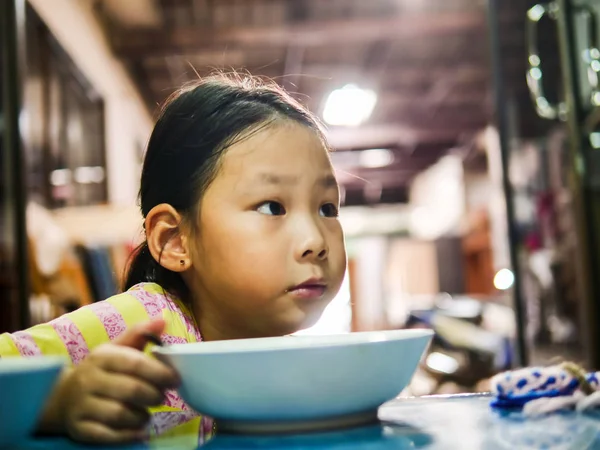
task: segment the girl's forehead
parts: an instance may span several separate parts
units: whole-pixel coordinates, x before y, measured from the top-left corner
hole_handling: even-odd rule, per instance
[[[237,176],[242,176],[268,172],[279,173],[299,174],[306,173],[306,170],[317,170],[321,172],[332,169],[328,153],[320,137],[314,130],[302,125],[291,123],[285,123],[281,125],[273,125],[256,132],[252,132],[249,137],[243,139],[229,147],[224,155],[221,167],[222,173]]]

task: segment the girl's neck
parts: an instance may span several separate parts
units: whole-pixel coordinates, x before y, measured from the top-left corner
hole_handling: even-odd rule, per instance
[[[201,309],[197,307],[193,307],[193,314],[197,325],[198,325],[203,341],[211,341],[224,340],[241,339],[249,337],[247,333],[244,333],[244,330],[230,323],[217,312],[206,308]]]
[[[237,324],[231,321],[231,318],[219,311],[213,311],[203,308],[201,312],[198,308],[193,308],[193,312],[195,320],[199,328],[203,341],[211,341],[256,338],[280,336],[276,334],[262,334],[248,328],[242,324]]]
[[[197,286],[195,292],[191,290],[186,303],[190,305],[191,312],[198,328],[203,341],[210,341],[268,337],[274,335],[261,334],[255,330],[249,329],[243,320],[235,321],[230,313],[219,308],[220,302],[215,299],[209,299],[209,293]]]
[[[236,339],[241,339],[247,337],[237,333],[235,333],[229,330],[224,329],[214,326],[210,321],[197,318],[203,340],[206,341],[229,340]]]

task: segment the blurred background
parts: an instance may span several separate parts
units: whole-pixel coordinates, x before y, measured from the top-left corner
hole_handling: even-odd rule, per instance
[[[569,359],[600,370],[600,197],[600,97],[599,0],[560,0],[540,4],[517,0],[0,0],[0,332],[22,329],[118,292],[129,253],[140,240],[142,222],[136,201],[142,157],[159,104],[181,84],[222,68],[273,78],[323,120],[333,150],[332,157],[343,194],[342,218],[350,261],[344,287],[316,326],[301,333],[322,333],[424,327],[435,329],[435,339],[406,395],[485,390],[488,378],[504,368]]]

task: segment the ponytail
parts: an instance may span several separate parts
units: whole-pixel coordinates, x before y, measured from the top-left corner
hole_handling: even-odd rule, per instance
[[[151,253],[146,240],[133,251],[130,258],[125,279],[124,292],[137,284],[147,282],[151,282],[159,284],[164,290],[177,296],[183,300],[187,297],[188,290],[180,274],[169,270],[160,265],[154,258]]]

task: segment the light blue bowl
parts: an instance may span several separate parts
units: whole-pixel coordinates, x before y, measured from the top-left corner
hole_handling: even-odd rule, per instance
[[[46,402],[66,360],[58,357],[41,357],[13,358],[0,358],[0,447],[9,447],[28,438],[33,433]]]
[[[377,410],[381,404],[396,397],[408,384],[433,334],[431,330],[397,330],[377,332],[366,332],[324,336],[299,336],[207,342],[166,346],[155,350],[157,356],[177,369],[183,379],[179,393],[189,405],[200,412],[216,419],[219,427],[238,432],[261,432],[296,431],[354,425],[376,418]]]

